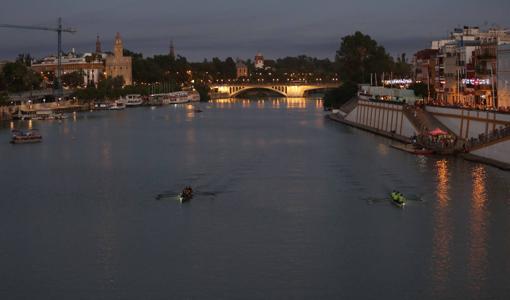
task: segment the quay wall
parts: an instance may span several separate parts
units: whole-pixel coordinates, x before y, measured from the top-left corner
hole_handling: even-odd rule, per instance
[[[78,102],[71,100],[65,100],[67,101],[51,102],[45,103],[23,104],[19,105],[21,106],[16,106],[16,110],[20,107],[22,111],[38,111],[51,110],[55,110],[65,108],[78,106]]]
[[[465,139],[476,138],[481,134],[488,134],[496,129],[496,128],[510,124],[510,114],[494,112],[453,108],[428,106],[427,105],[426,110],[458,136]]]
[[[391,103],[378,102],[359,100],[356,107],[351,112],[344,116],[345,119],[351,123],[374,129],[386,133],[391,134],[393,133],[408,138],[418,133],[418,131],[409,120],[404,113],[403,109],[403,105]]]
[[[376,133],[385,136],[402,141],[409,140],[410,137],[420,132],[407,117],[403,105],[389,102],[382,102],[370,101],[358,99],[356,107],[349,112],[343,112],[340,110],[337,114],[333,114],[330,118],[346,124]],[[458,136],[465,139],[476,138],[482,133],[486,135],[501,126],[505,126],[510,123],[510,114],[454,108],[427,106],[425,110]],[[506,170],[510,170],[510,137],[493,143],[490,143],[463,156],[467,159],[492,165]]]
[[[474,155],[477,157],[489,159],[510,166],[510,139],[494,144],[488,146],[471,152],[470,154]]]

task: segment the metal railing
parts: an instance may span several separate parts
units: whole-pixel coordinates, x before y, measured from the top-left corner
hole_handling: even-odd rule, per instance
[[[472,149],[480,148],[486,145],[499,140],[510,137],[510,124],[506,124],[506,126],[502,126],[492,131],[487,134],[483,133],[476,138],[471,138],[468,140],[466,145],[469,150],[474,150]]]

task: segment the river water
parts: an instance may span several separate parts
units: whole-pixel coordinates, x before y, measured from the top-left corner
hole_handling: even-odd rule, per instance
[[[81,113],[63,121],[5,123],[0,131],[1,182],[0,221],[0,299],[510,299],[510,173],[455,158],[413,156],[390,148],[389,140],[326,120],[319,99],[284,99],[222,100],[198,104],[203,113],[195,113],[189,106],[145,107],[115,112]],[[44,137],[43,143],[30,145],[9,145],[10,127],[37,127]],[[404,210],[392,206],[386,198],[391,189],[398,189],[413,198]],[[179,204],[174,196],[186,185],[194,186],[196,196],[190,203]]]

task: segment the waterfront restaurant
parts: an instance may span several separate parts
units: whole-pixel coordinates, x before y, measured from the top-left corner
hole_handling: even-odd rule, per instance
[[[387,101],[398,102],[410,104],[414,104],[415,102],[422,99],[416,97],[413,90],[408,89],[390,88],[383,87],[377,86],[372,86],[369,84],[360,84],[359,87],[358,95],[360,99],[366,100]]]

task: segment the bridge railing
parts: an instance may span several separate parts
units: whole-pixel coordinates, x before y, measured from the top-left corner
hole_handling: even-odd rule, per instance
[[[302,83],[278,82],[239,82],[233,81],[231,82],[224,82],[214,83],[210,85],[213,86],[255,86],[253,85],[262,86],[324,86],[333,87],[338,86],[341,84],[338,82],[310,82]]]
[[[510,137],[510,124],[506,124],[505,126],[501,126],[492,131],[487,134],[483,133],[479,134],[478,138],[472,138],[467,141],[467,148],[472,151],[483,147],[488,144],[490,144],[496,141]]]

